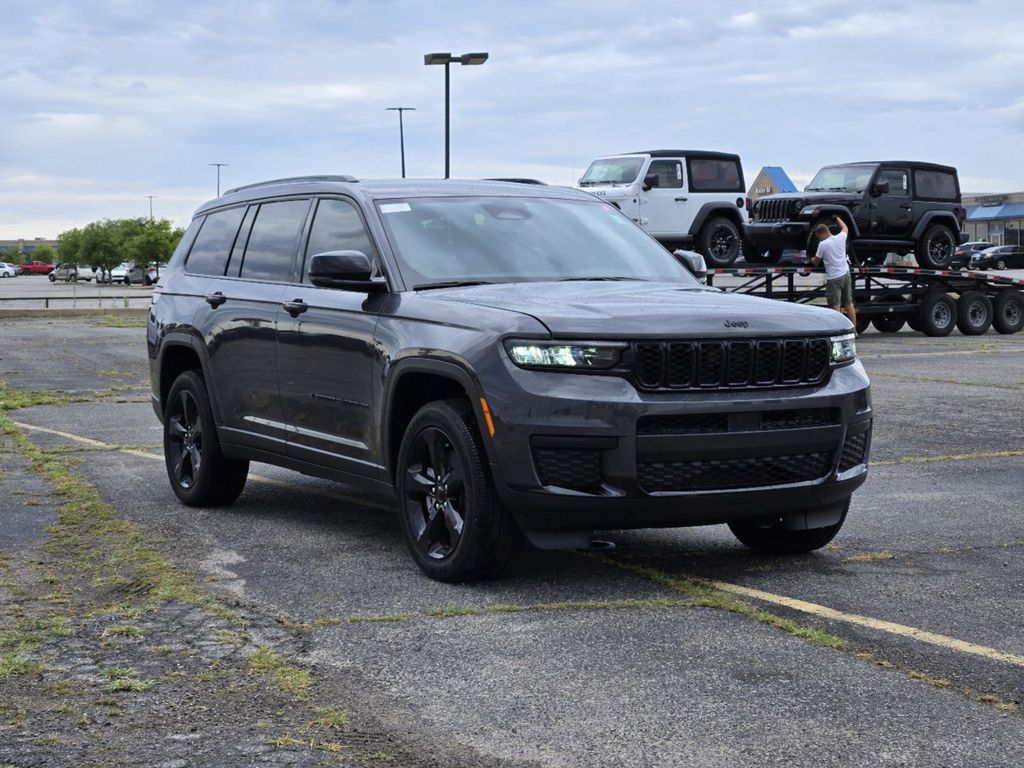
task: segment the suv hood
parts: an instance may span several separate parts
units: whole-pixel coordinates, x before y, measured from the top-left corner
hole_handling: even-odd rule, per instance
[[[839,333],[849,330],[851,326],[844,316],[831,310],[703,288],[687,288],[674,283],[568,281],[564,282],[500,284],[435,290],[430,292],[431,298],[438,301],[464,303],[516,312],[531,316],[546,326],[555,338],[639,338],[768,336]]]

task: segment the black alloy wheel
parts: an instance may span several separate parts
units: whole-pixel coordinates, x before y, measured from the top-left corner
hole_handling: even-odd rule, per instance
[[[995,264],[995,269],[1000,270],[1005,270],[1007,267],[1005,259],[999,257]]]
[[[205,384],[198,371],[188,370],[178,376],[168,393],[164,414],[164,444],[165,464],[173,491],[182,502],[190,506],[214,506],[232,503],[242,493],[248,474],[249,461],[229,458],[222,453]]]
[[[933,224],[925,232],[918,244],[917,255],[918,265],[923,268],[938,270],[944,270],[949,269],[952,263],[956,247],[956,242],[953,234],[949,228],[942,224]]]
[[[447,400],[430,403],[419,410],[408,425],[400,447],[395,471],[399,519],[406,543],[417,564],[431,578],[448,582],[470,581],[494,575],[506,565],[522,540],[522,535],[509,513],[497,499],[476,420],[467,401]]]
[[[720,268],[729,266],[735,261],[739,254],[741,247],[741,238],[737,226],[730,219],[723,217],[715,217],[708,222],[701,231],[699,239],[701,244],[698,249],[708,261],[708,266]]]

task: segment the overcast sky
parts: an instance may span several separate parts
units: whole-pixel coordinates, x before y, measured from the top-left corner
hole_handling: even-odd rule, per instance
[[[154,215],[186,224],[196,206],[215,195],[215,162],[223,162],[223,188],[275,177],[314,173],[350,173],[366,179],[399,176],[398,116],[388,106],[414,106],[406,116],[406,156],[409,176],[443,176],[443,68],[423,66],[423,53],[488,51],[486,65],[452,69],[452,176],[525,176],[572,185],[593,157],[629,150],[679,147],[739,152],[749,184],[762,164],[782,165],[800,186],[823,164],[851,160],[909,158],[956,165],[965,191],[1002,192],[1024,190],[1024,16],[1017,3],[1004,0],[804,1],[734,2],[586,0],[414,2],[410,0],[95,1],[0,0],[3,40],[0,65],[0,237],[48,237],[96,219],[146,215],[152,194]]]

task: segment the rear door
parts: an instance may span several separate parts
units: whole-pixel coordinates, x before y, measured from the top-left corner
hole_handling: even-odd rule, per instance
[[[277,319],[286,290],[296,276],[299,245],[312,200],[305,198],[275,200],[248,207],[238,232],[224,276],[213,277],[206,288],[208,299],[216,305],[210,312],[214,319],[207,342],[225,441],[285,454],[287,432],[277,377]]]
[[[301,260],[301,279],[288,287],[283,298],[286,303],[278,319],[278,366],[281,395],[289,431],[288,454],[295,458],[360,475],[378,477],[384,472],[374,451],[373,392],[378,391],[381,363],[373,338],[381,305],[387,293],[371,294],[312,286],[307,275],[312,256],[328,251],[355,250],[365,253],[376,264],[379,256],[357,205],[348,198],[331,197],[318,200]]]

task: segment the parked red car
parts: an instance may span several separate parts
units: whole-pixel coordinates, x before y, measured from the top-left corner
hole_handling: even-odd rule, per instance
[[[46,275],[55,269],[57,265],[52,263],[48,263],[36,260],[21,265],[23,274],[41,274]]]

